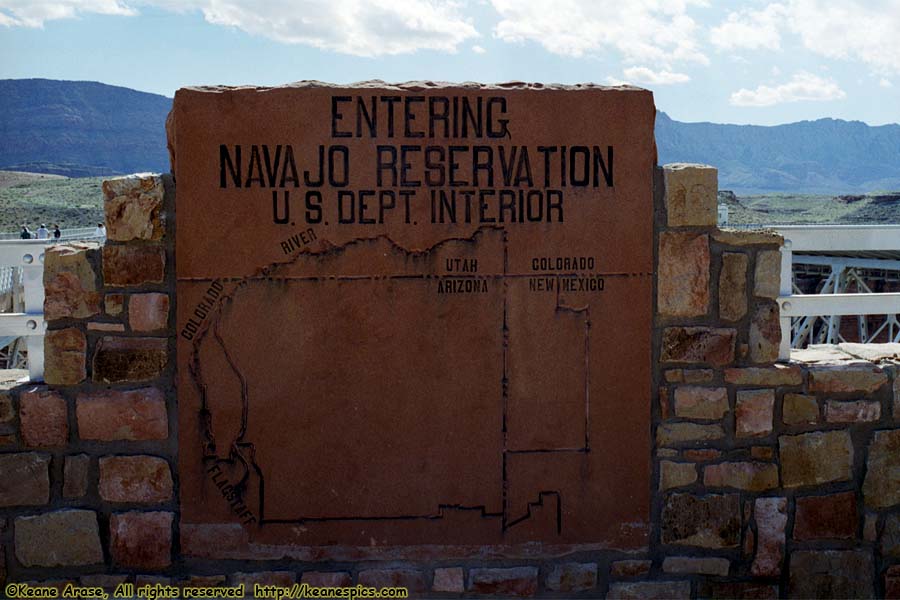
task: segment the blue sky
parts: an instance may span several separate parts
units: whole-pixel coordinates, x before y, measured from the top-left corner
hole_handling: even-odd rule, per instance
[[[883,124],[900,120],[900,0],[801,0],[725,2],[710,0],[209,0],[0,0],[0,78],[41,77],[99,81],[172,96],[178,87],[200,84],[280,84],[308,78],[343,83],[376,78],[387,80],[508,81],[631,83],[654,90],[657,106],[678,120],[770,124],[829,117]]]

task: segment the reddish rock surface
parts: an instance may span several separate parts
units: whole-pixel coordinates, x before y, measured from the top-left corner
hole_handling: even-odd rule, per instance
[[[859,520],[857,510],[856,495],[852,492],[838,494],[800,497],[796,498],[795,518],[793,537],[799,540],[830,539],[853,539],[856,535]]]
[[[168,340],[164,338],[108,337],[101,338],[96,348],[93,359],[93,380],[97,382],[111,383],[148,381],[159,376],[168,361]]]
[[[734,361],[736,332],[734,329],[701,327],[672,327],[664,329],[663,336],[661,358],[662,362],[681,363],[708,363],[718,367]]]
[[[468,591],[481,594],[506,595],[525,597],[536,595],[538,585],[538,569],[534,567],[515,567],[513,568],[476,568],[470,570]]]
[[[658,310],[661,315],[672,317],[685,317],[700,316],[707,313],[709,305],[709,262],[710,257],[708,236],[704,234],[673,232],[662,232],[659,240]]]
[[[421,571],[408,569],[371,569],[361,571],[358,576],[358,582],[365,586],[377,588],[394,587],[401,587],[405,588],[411,592],[422,592],[426,590],[424,575]]]
[[[128,300],[129,314],[129,324],[132,330],[138,332],[148,332],[162,330],[166,328],[168,320],[169,304],[169,295],[161,293],[132,294]]]
[[[86,354],[87,342],[83,332],[74,328],[47,331],[44,338],[45,359],[44,370],[44,379],[47,384],[54,385],[72,385],[82,382],[86,377]]]
[[[761,390],[746,390],[738,391],[735,410],[735,429],[737,437],[759,437],[768,435],[773,429],[774,402],[775,398],[774,391],[769,389]]]
[[[110,516],[110,551],[114,564],[121,567],[139,569],[159,569],[169,566],[171,562],[173,512],[127,512],[125,513],[115,513]]]
[[[0,507],[29,506],[44,505],[48,504],[50,491],[49,470],[51,458],[49,454],[33,452],[24,453],[5,453],[0,455]]]
[[[103,277],[105,286],[135,286],[163,282],[165,270],[165,253],[163,247],[158,245],[107,245],[103,246]]]
[[[80,439],[107,441],[122,440],[159,440],[166,439],[168,435],[168,418],[164,396],[158,388],[143,388],[129,391],[109,390],[80,394],[76,401],[76,415]]]
[[[151,456],[110,456],[100,458],[99,463],[100,474],[99,489],[101,498],[109,502],[146,503],[166,502],[172,498],[172,488],[173,484],[168,463],[163,459]]]
[[[757,549],[751,568],[752,574],[756,576],[776,576],[780,574],[785,550],[785,531],[787,523],[787,499],[782,497],[766,497],[756,499],[754,507],[754,514],[757,525]]]
[[[65,445],[68,441],[68,424],[67,407],[65,399],[58,393],[44,389],[35,389],[21,394],[19,412],[22,440],[26,446],[37,447],[49,447]]]
[[[576,563],[572,562],[553,565],[545,578],[545,586],[548,591],[573,593],[585,591],[595,588],[597,584],[597,563]]]

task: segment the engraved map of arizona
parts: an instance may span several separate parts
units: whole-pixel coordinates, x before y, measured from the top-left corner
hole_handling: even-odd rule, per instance
[[[527,542],[596,544],[627,549],[645,544],[649,505],[649,391],[634,382],[649,381],[652,242],[653,103],[650,93],[633,89],[582,88],[389,86],[380,83],[351,88],[306,84],[275,88],[179,90],[168,128],[177,183],[177,259],[180,468],[183,524],[240,524],[254,543],[297,546],[513,545]]]

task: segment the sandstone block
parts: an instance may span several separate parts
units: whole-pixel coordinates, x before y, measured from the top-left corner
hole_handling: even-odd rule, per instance
[[[129,323],[132,330],[138,332],[146,332],[162,330],[166,328],[168,322],[169,302],[169,294],[159,293],[132,294],[129,299]]]
[[[0,394],[0,423],[8,423],[14,421],[16,414],[11,395],[8,391],[2,391]]]
[[[153,503],[166,502],[172,498],[172,479],[168,462],[158,457],[138,455],[139,456],[113,456],[101,457],[99,461],[100,474],[99,489],[101,498],[109,502]]]
[[[128,575],[91,574],[79,577],[79,585],[86,587],[99,587],[104,589],[111,596],[117,586],[125,582],[129,579]]]
[[[881,417],[881,403],[877,401],[861,400],[850,401],[828,400],[825,404],[825,417],[827,422],[834,423],[846,423],[869,422],[878,421]]]
[[[524,597],[535,595],[538,585],[538,569],[534,567],[515,567],[511,568],[474,568],[470,569],[468,591],[482,594],[503,595],[508,595]]]
[[[137,246],[131,245],[104,245],[103,250],[103,277],[105,286],[135,286],[163,282],[165,273],[165,252],[163,247],[158,245]]]
[[[610,576],[616,578],[623,578],[640,577],[648,574],[652,566],[652,561],[648,560],[631,559],[629,560],[621,560],[610,563]]]
[[[50,484],[49,479],[50,455],[33,452],[0,454],[0,507],[47,505],[49,501]]]
[[[676,416],[686,418],[712,420],[721,420],[728,410],[728,396],[726,388],[711,388],[692,386],[678,386],[674,395]]]
[[[660,315],[672,317],[684,317],[701,316],[707,314],[709,303],[709,269],[710,257],[708,236],[704,234],[673,232],[664,232],[660,234],[659,247],[658,288],[658,311]]]
[[[797,497],[796,502],[793,537],[798,540],[833,539],[855,539],[859,521],[857,510],[856,496],[852,491],[833,495]]]
[[[818,403],[815,397],[801,394],[785,394],[783,401],[783,412],[782,419],[784,423],[789,425],[814,424],[818,421],[819,413]]]
[[[110,333],[125,333],[125,327],[123,323],[92,322],[88,322],[86,326],[88,331],[94,331]]]
[[[697,473],[696,466],[692,463],[682,463],[670,461],[660,461],[660,480],[659,489],[662,491],[677,487],[682,487],[694,483],[697,479]]]
[[[748,264],[747,254],[727,252],[722,255],[722,264],[719,281],[719,315],[721,319],[728,321],[738,321],[746,315],[748,306],[747,297],[746,276]]]
[[[685,369],[682,376],[685,383],[692,384],[699,384],[712,382],[715,372],[711,369]]]
[[[662,568],[664,572],[672,574],[696,574],[718,576],[724,577],[728,575],[730,567],[730,562],[727,558],[711,557],[700,557],[668,556],[663,561]]]
[[[135,512],[117,513],[110,516],[110,553],[115,564],[121,567],[140,569],[157,569],[169,566],[171,562],[173,512]]]
[[[80,439],[107,441],[122,440],[162,440],[168,438],[168,417],[163,393],[158,388],[142,388],[128,391],[105,390],[80,394],[76,401],[76,414]]]
[[[884,576],[885,598],[887,600],[900,600],[900,566],[895,565],[888,568]]]
[[[693,423],[665,423],[660,425],[657,430],[657,445],[661,447],[690,442],[709,441],[721,439],[725,436],[724,431],[720,425],[716,424],[705,425]]]
[[[663,166],[666,194],[667,223],[669,227],[692,226],[715,226],[717,222],[717,168],[707,165],[674,163]]]
[[[781,264],[781,253],[778,251],[762,251],[757,254],[754,278],[755,279],[754,292],[755,296],[774,300],[779,296],[780,290]]]
[[[783,365],[777,364],[770,367],[729,368],[725,370],[725,382],[739,385],[772,386],[800,386],[803,382],[803,373],[799,366],[793,365]]]
[[[674,581],[670,582],[658,581],[646,581],[644,582],[617,582],[610,585],[607,600],[688,600],[691,596],[691,587],[689,581]]]
[[[892,389],[893,393],[892,414],[894,421],[900,421],[900,370],[895,370]]]
[[[661,519],[661,531],[662,543],[713,548],[737,548],[740,542],[741,522],[739,498],[738,494],[697,496],[689,494],[676,494],[669,495],[663,507]]]
[[[881,553],[884,556],[888,556],[894,558],[900,558],[900,515],[894,513],[886,516],[880,541]]]
[[[132,175],[104,181],[102,187],[105,200],[104,205],[108,239],[116,241],[147,240],[160,240],[164,234],[163,206],[164,188],[161,177],[157,175]]]
[[[888,380],[887,375],[882,368],[870,363],[849,363],[840,365],[814,366],[809,367],[809,392],[842,393],[846,392],[870,394],[883,386]]]
[[[778,469],[776,464],[772,463],[746,462],[727,462],[706,466],[704,470],[704,485],[711,488],[722,487],[728,487],[750,491],[763,491],[778,487]]]
[[[720,450],[709,448],[697,448],[695,449],[688,449],[684,450],[683,455],[685,459],[697,462],[708,462],[720,458],[722,454]]]
[[[875,597],[873,585],[875,573],[871,551],[829,551],[796,551],[791,554],[788,596],[792,598],[823,598],[862,599]]]
[[[88,455],[84,454],[65,456],[64,471],[63,498],[79,498],[85,496],[88,490],[88,486],[90,459]]]
[[[198,558],[230,558],[248,544],[249,537],[246,531],[240,523],[210,524],[195,524],[180,522],[180,546],[182,555]]]
[[[716,366],[722,366],[734,361],[736,333],[735,329],[725,328],[691,327],[671,327],[664,330],[663,335],[661,357],[662,362],[677,363],[706,363]]]
[[[756,306],[750,326],[749,337],[750,360],[755,363],[771,363],[778,359],[781,336],[780,322],[779,320],[780,312],[777,305],[773,302],[766,302]]]
[[[820,485],[824,483],[849,480],[852,476],[853,448],[849,433],[845,431],[830,431],[809,433],[792,436],[779,436],[779,443],[783,486],[788,487],[796,487],[808,485]]]
[[[358,576],[358,582],[365,586],[377,588],[394,587],[405,587],[411,592],[423,592],[426,588],[424,576],[422,571],[411,569],[370,569],[361,571]]]
[[[124,308],[124,294],[118,293],[105,294],[104,301],[104,309],[106,313],[111,316],[117,316],[121,314]]]
[[[756,555],[751,566],[751,573],[755,576],[780,576],[785,548],[785,531],[787,523],[787,499],[782,497],[756,498],[754,509],[754,513],[757,525],[757,546]]]
[[[44,316],[47,321],[65,318],[84,319],[100,313],[100,294],[95,272],[90,261],[98,252],[99,245],[92,242],[77,242],[48,246],[45,252],[43,278],[45,287]]]
[[[773,231],[767,230],[738,230],[725,228],[714,230],[712,234],[714,240],[725,245],[742,247],[753,246],[774,246],[781,247],[784,241],[782,236]]]
[[[698,591],[698,598],[738,600],[778,600],[778,587],[768,584],[749,582],[718,582],[705,579],[699,582]]]
[[[900,504],[900,430],[875,431],[874,437],[869,446],[865,480],[862,488],[866,506],[875,509],[887,508],[895,505]]]
[[[166,338],[103,337],[98,344],[93,360],[93,380],[97,382],[111,383],[148,381],[159,376],[168,362],[168,342]]]
[[[231,585],[235,585],[244,584],[245,590],[249,590],[251,595],[255,584],[268,586],[287,587],[291,587],[296,580],[295,573],[288,571],[265,571],[251,573],[239,572],[233,573],[230,577],[230,581]]]
[[[465,580],[463,568],[458,567],[453,567],[449,568],[435,568],[431,590],[434,592],[439,592],[461,594],[465,591]]]
[[[19,517],[15,519],[15,554],[20,563],[27,567],[62,567],[97,564],[104,562],[96,513],[88,510],[62,510],[34,516]]]
[[[351,576],[349,572],[335,572],[307,571],[302,574],[301,579],[301,583],[305,583],[312,587],[349,587],[351,584]],[[437,571],[441,569],[436,569],[435,576],[437,579]],[[461,577],[462,569],[459,569]],[[433,591],[441,591],[434,589],[433,587]]]
[[[735,429],[737,437],[759,437],[768,435],[773,429],[774,399],[774,391],[770,389],[763,389],[759,390],[744,390],[738,391],[735,412]]]
[[[87,345],[84,333],[74,328],[47,331],[44,338],[45,361],[44,379],[47,384],[54,385],[72,385],[82,382],[86,377],[86,349]]]
[[[774,448],[770,446],[752,446],[751,449],[751,457],[755,459],[764,460],[773,460],[775,456]]]
[[[593,589],[597,586],[597,563],[581,563],[571,562],[553,565],[546,576],[545,585],[547,591],[576,593]]]
[[[65,399],[57,393],[46,389],[36,388],[20,394],[20,431],[25,446],[38,447],[64,446],[68,441],[68,429],[67,408]]]

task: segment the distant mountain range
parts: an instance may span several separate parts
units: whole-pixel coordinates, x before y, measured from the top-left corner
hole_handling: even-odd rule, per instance
[[[0,80],[0,169],[27,171],[75,176],[120,174],[144,171],[168,172],[169,165],[164,124],[173,100],[164,96],[93,82],[80,82],[39,79]]]
[[[703,162],[719,168],[720,188],[742,193],[812,193],[829,194],[862,193],[881,190],[900,190],[900,124],[871,127],[861,122],[823,119],[769,127],[678,122],[659,111],[656,126],[659,163],[680,162]],[[167,97],[99,83],[33,79],[0,81],[0,170],[17,170],[78,176],[119,174],[141,171],[169,171],[164,125],[172,100]]]
[[[698,162],[716,166],[719,170],[719,187],[742,194],[763,193],[810,193],[837,194],[900,190],[900,125],[894,124],[874,127],[858,121],[823,119],[773,126],[732,125],[708,123],[685,123],[672,120],[665,113],[657,112],[656,135],[660,165],[672,162]]]

